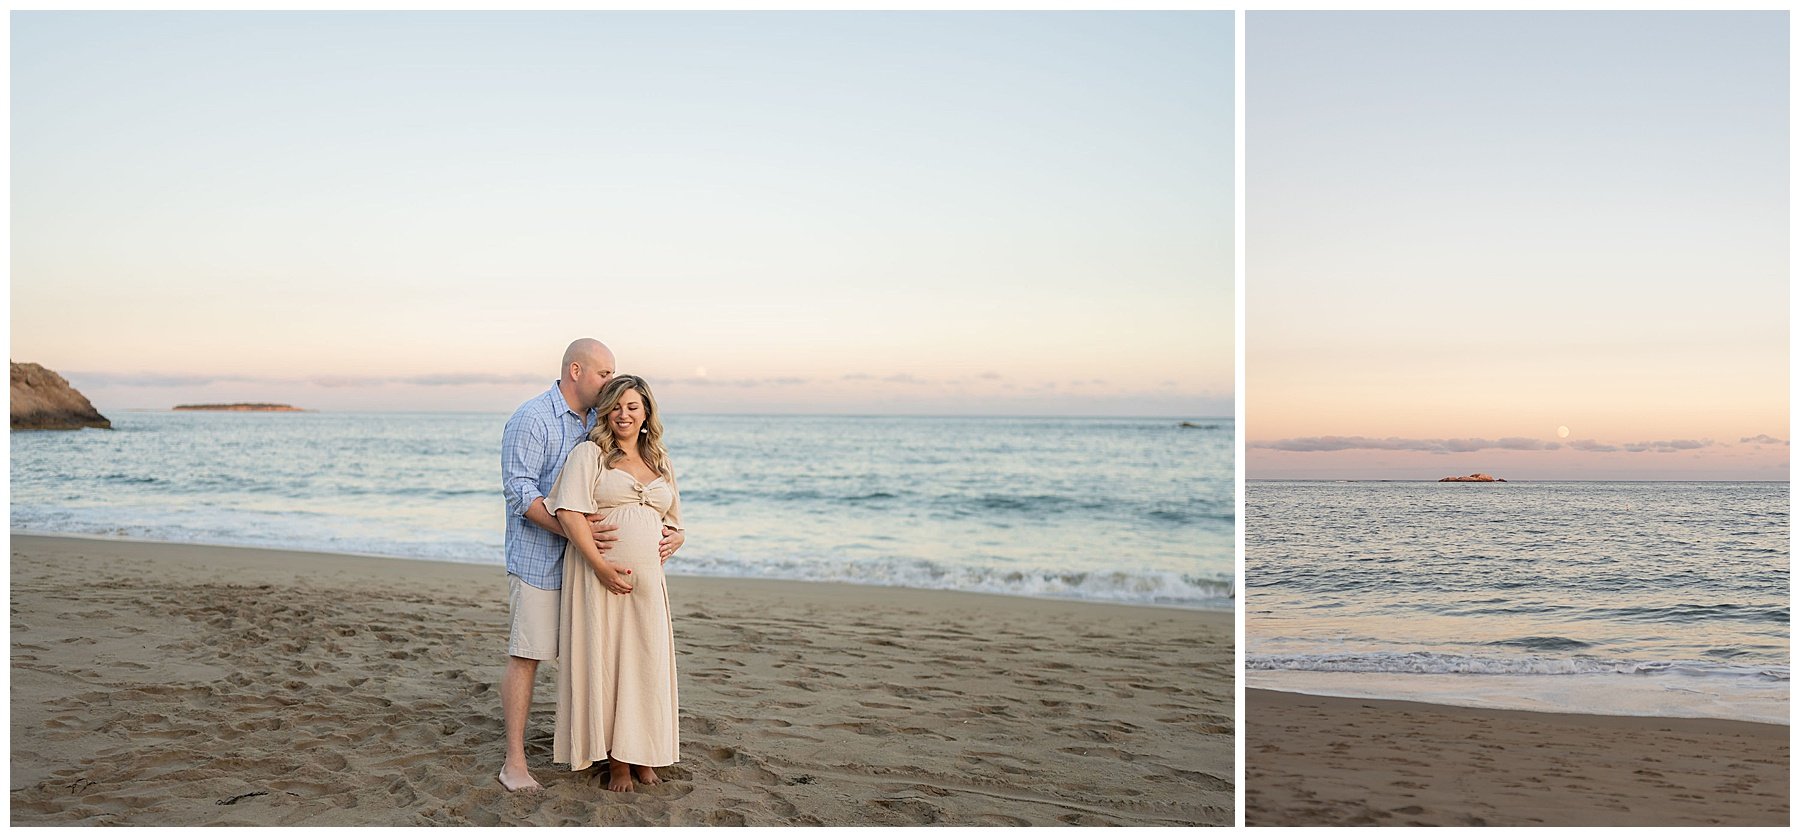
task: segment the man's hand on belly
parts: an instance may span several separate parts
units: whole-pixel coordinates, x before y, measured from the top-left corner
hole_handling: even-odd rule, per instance
[[[597,548],[603,553],[611,548],[618,539],[616,532],[617,526],[602,522],[604,515],[597,513],[591,513],[586,515]]]
[[[685,535],[682,531],[664,526],[663,531],[663,537],[659,543],[659,557],[662,562],[666,562],[685,542]]]

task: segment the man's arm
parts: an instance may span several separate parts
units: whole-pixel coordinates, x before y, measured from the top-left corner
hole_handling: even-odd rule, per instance
[[[525,418],[507,422],[502,441],[502,465],[503,491],[509,513],[518,515],[534,525],[559,536],[564,536],[563,526],[547,508],[537,483],[544,461],[550,457],[547,430],[538,422]],[[602,552],[609,549],[617,539],[616,526],[601,523],[601,514],[586,515],[595,543]]]
[[[507,422],[503,433],[501,455],[502,485],[508,513],[525,519],[551,532],[561,535],[561,528],[544,507],[537,480],[542,471],[542,464],[549,454],[547,434],[541,424],[528,417],[516,416]]]

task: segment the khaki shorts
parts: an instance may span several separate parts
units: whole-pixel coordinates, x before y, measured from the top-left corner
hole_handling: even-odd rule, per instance
[[[560,622],[560,590],[545,590],[530,585],[517,576],[509,574],[509,599],[511,622],[508,652],[511,656],[539,660],[549,660],[557,657]]]

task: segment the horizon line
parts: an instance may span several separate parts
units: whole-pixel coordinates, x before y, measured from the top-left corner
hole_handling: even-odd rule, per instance
[[[781,412],[723,412],[685,411],[675,414],[720,417],[768,417],[772,416],[838,418],[980,418],[1141,419],[1235,422],[1233,416],[1205,416],[1189,414],[1120,414],[1116,415],[1024,414],[875,413]],[[117,408],[118,413],[194,413],[211,412],[246,415],[309,413],[342,414],[384,413],[395,414],[502,415],[511,413],[506,410],[465,410],[363,409],[345,410],[302,408],[281,411],[185,410],[166,408]]]

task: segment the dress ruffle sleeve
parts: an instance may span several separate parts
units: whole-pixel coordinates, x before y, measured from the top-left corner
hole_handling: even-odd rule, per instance
[[[553,517],[559,509],[567,509],[585,514],[596,512],[598,505],[595,499],[595,487],[600,471],[597,445],[590,441],[583,441],[571,451],[555,483],[544,501]]]
[[[684,531],[680,516],[680,505],[679,492],[672,466],[666,479],[671,493],[671,500],[669,508],[664,514],[662,519],[663,525],[680,531]]]

